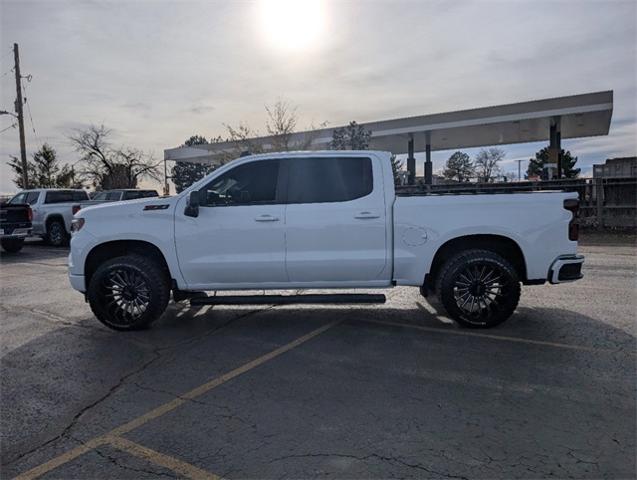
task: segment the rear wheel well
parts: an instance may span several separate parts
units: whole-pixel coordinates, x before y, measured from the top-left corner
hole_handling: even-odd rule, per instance
[[[63,227],[66,232],[66,227],[63,216],[59,214],[52,214],[46,218],[45,224],[46,226],[46,231],[48,231],[50,224],[55,221],[59,221],[63,226]]]
[[[152,259],[160,268],[165,274],[168,279],[170,279],[170,272],[164,256],[160,249],[150,242],[135,240],[119,240],[104,243],[96,246],[89,253],[85,261],[84,276],[85,274],[85,283],[88,287],[92,275],[103,262],[107,260],[115,257],[133,254]]]
[[[437,251],[432,262],[431,267],[424,280],[425,287],[429,290],[434,290],[436,279],[441,268],[447,260],[461,251],[471,249],[479,249],[488,250],[500,255],[511,263],[515,269],[517,274],[521,281],[525,281],[527,279],[525,262],[523,254],[518,244],[513,240],[507,237],[499,235],[466,235],[468,236],[457,237],[448,241],[441,246]]]

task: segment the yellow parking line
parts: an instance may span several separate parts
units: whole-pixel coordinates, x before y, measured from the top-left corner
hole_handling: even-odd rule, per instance
[[[298,346],[319,335],[340,322],[336,321],[321,327],[301,337],[250,362],[208,382],[153,410],[121,426],[114,429],[110,434],[118,436],[126,433],[146,423],[151,420],[161,416],[188,401],[193,399],[226,382],[284,353]]]
[[[220,480],[220,477],[212,473],[198,468],[188,463],[167,455],[161,453],[121,437],[110,437],[108,443],[118,449],[144,460],[171,470],[178,474],[193,480]]]
[[[502,341],[530,344],[566,349],[594,352],[613,353],[622,353],[628,355],[637,355],[633,352],[599,348],[585,346],[529,339],[469,331],[455,330],[417,325],[405,323],[360,318],[362,319],[356,319],[364,322],[388,326],[399,327],[437,333],[454,335],[467,336],[486,338]]]
[[[82,445],[30,470],[19,475],[15,480],[29,480],[34,479],[58,467],[99,446],[111,441],[113,437],[118,437],[136,428],[173,410],[183,404],[225,383],[230,380],[275,358],[299,346],[338,324],[341,321],[335,321],[312,331],[287,344],[280,347],[206,383],[138,417],[133,420],[114,429],[104,435],[94,438]]]
[[[45,474],[54,469],[92,450],[97,447],[106,443],[106,439],[103,437],[97,437],[51,460],[32,469],[17,476],[14,480],[22,480],[33,479]]]

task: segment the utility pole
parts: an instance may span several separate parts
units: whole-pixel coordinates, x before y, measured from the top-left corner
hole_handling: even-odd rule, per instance
[[[14,42],[14,55],[16,87],[16,93],[17,95],[15,103],[15,109],[18,118],[19,134],[21,155],[22,171],[22,180],[24,189],[28,189],[28,178],[27,165],[26,150],[23,111],[23,101],[21,85],[21,81],[18,44]]]
[[[519,159],[517,160],[518,164],[518,181],[521,181],[521,162],[524,160],[520,159]]]

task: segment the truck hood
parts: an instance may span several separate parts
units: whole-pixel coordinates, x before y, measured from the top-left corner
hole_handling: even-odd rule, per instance
[[[108,202],[91,205],[82,204],[82,208],[76,215],[76,217],[88,218],[97,217],[110,217],[113,215],[122,215],[141,214],[145,212],[153,213],[159,211],[167,212],[173,210],[178,198],[176,195],[171,197],[154,197],[122,201]]]

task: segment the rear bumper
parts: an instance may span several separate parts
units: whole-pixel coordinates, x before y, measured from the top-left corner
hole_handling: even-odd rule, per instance
[[[584,262],[584,256],[580,255],[564,255],[557,258],[550,267],[548,277],[549,282],[553,284],[578,280],[582,278],[583,274],[581,272],[582,266]]]
[[[25,238],[30,235],[32,230],[30,226],[26,227],[15,227],[11,225],[4,225],[0,230],[0,237],[3,239],[12,239]]]

